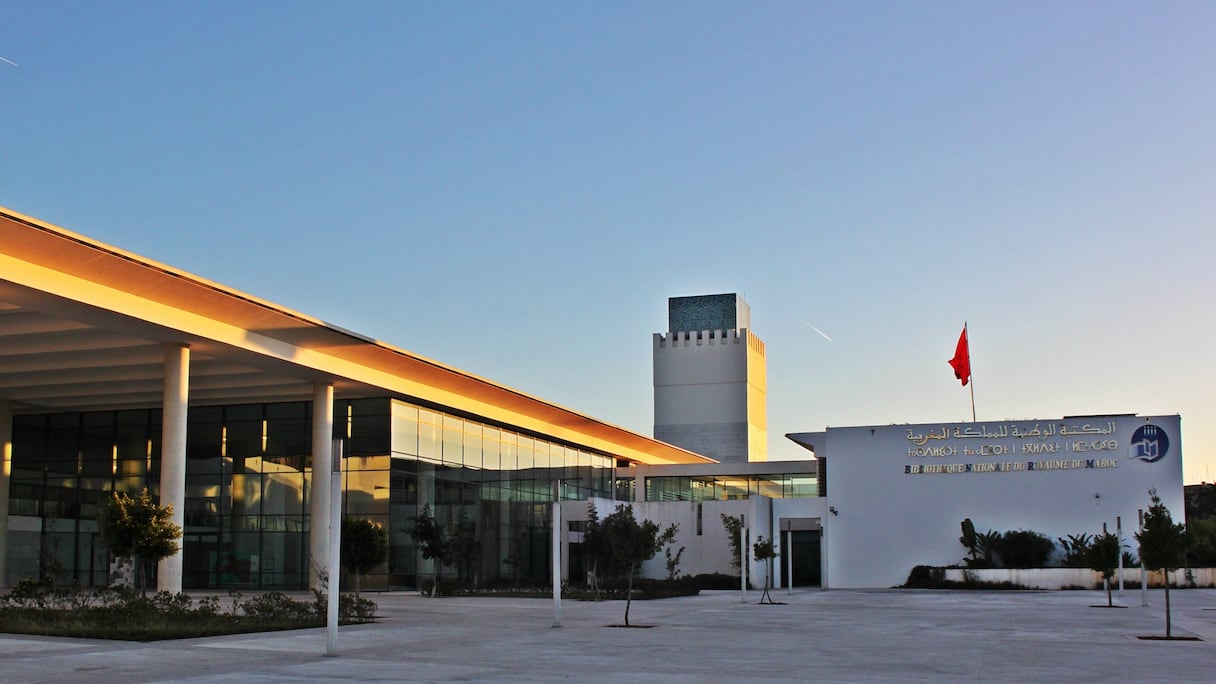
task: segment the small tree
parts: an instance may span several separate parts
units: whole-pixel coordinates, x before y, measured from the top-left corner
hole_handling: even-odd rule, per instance
[[[607,555],[606,541],[603,528],[594,503],[588,502],[588,517],[582,543],[582,547],[586,563],[591,586],[596,600],[601,600],[598,578],[600,565]]]
[[[743,521],[741,517],[729,516],[725,514],[720,514],[721,520],[728,535],[728,539],[731,549],[731,563],[732,567],[741,572],[741,548],[742,543],[741,538]]]
[[[1100,535],[1096,536],[1086,549],[1085,553],[1088,567],[1102,574],[1108,600],[1108,607],[1113,606],[1110,581],[1120,560],[1120,542],[1117,535],[1105,532]]]
[[[361,576],[387,560],[389,547],[387,531],[380,525],[363,518],[344,517],[342,521],[341,538],[341,564],[349,572],[353,573],[356,579],[355,594],[359,596],[361,588]],[[333,590],[339,590],[336,585]]]
[[[773,570],[773,559],[779,555],[775,548],[774,543],[772,539],[765,539],[762,535],[758,535],[757,540],[753,545],[753,551],[755,559],[766,563],[766,574],[764,588],[760,601],[761,604],[767,603],[772,604],[774,603],[769,592]]]
[[[437,566],[434,575],[434,581],[432,585],[431,597],[436,596],[440,568],[448,563],[451,550],[451,541],[445,529],[432,514],[429,505],[423,506],[417,515],[411,518],[415,524],[409,534],[412,540],[416,544],[424,559],[435,561]]]
[[[634,516],[632,506],[622,504],[618,506],[615,512],[604,519],[601,523],[605,541],[606,557],[610,569],[619,575],[623,574],[627,580],[626,595],[625,626],[629,626],[629,615],[631,604],[633,580],[643,562],[652,558],[675,537],[677,526],[673,524],[662,531],[657,523],[647,519],[639,523]]]
[[[1172,637],[1172,631],[1170,599],[1170,573],[1182,565],[1185,559],[1186,539],[1184,526],[1173,522],[1171,514],[1158,495],[1155,489],[1150,489],[1151,505],[1144,515],[1143,530],[1135,535],[1140,547],[1140,557],[1144,568],[1148,570],[1163,570],[1164,579],[1166,618],[1166,638]]]
[[[462,589],[468,589],[473,579],[474,567],[479,554],[479,547],[475,521],[468,516],[466,510],[462,508],[450,535],[449,550],[446,561],[456,569],[459,584]]]
[[[176,540],[182,536],[182,529],[172,521],[173,510],[171,505],[158,506],[145,487],[137,498],[133,499],[125,493],[116,492],[101,505],[97,519],[102,540],[113,555],[121,557],[130,556],[136,571],[136,581],[145,597],[153,566],[161,560],[177,553],[180,547]]]
[[[667,546],[664,550],[665,560],[668,580],[674,580],[678,579],[679,573],[679,566],[685,547],[681,546],[674,554],[671,546]]]

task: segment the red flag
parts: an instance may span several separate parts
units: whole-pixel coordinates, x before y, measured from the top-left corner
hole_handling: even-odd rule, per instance
[[[960,380],[964,387],[968,384],[971,374],[969,351],[966,326],[965,325],[958,341],[954,357],[948,361],[954,372],[956,378]]]

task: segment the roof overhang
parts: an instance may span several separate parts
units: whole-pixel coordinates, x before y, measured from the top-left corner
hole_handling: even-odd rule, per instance
[[[439,406],[487,421],[541,434],[638,463],[714,463],[711,459],[656,440],[274,304],[0,207],[0,397],[11,401],[16,412],[67,411],[160,406],[163,392],[164,344],[191,347],[191,404],[311,400],[315,383],[333,383],[337,398],[388,396]]]

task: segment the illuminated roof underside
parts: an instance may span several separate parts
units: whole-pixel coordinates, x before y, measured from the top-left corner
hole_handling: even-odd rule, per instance
[[[247,402],[311,400],[314,382],[333,382],[337,398],[388,396],[441,406],[641,463],[693,463],[714,461],[377,341],[0,207],[0,398],[10,399],[16,412],[94,410],[159,406],[162,400],[164,343],[184,343],[191,347],[190,403],[196,405]]]

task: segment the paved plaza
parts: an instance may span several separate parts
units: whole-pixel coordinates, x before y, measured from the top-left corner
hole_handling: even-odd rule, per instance
[[[646,628],[621,628],[624,603],[563,601],[560,628],[555,628],[552,601],[534,599],[428,598],[402,593],[373,595],[383,617],[376,623],[341,628],[338,657],[324,657],[325,629],[148,643],[0,635],[0,682],[124,682],[258,683],[263,682],[540,682],[563,681],[614,682],[794,681],[865,682],[1216,682],[1216,590],[1172,591],[1175,635],[1199,637],[1201,641],[1145,641],[1137,636],[1164,634],[1163,593],[1150,590],[1148,607],[1141,607],[1139,591],[1128,591],[1120,601],[1126,608],[1104,609],[1105,595],[1094,591],[1031,592],[857,591],[778,590],[772,595],[784,605],[756,605],[760,592],[750,592],[744,604],[738,592],[707,592],[697,597],[633,602],[631,621]]]

